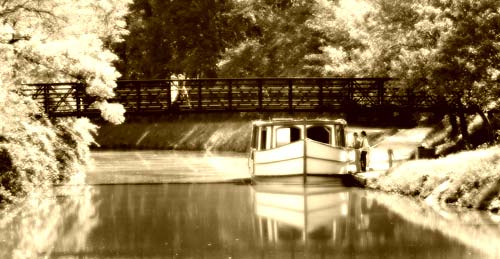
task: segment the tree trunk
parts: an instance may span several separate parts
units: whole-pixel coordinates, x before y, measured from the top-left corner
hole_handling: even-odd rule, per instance
[[[493,128],[488,118],[483,111],[478,105],[474,105],[473,108],[475,111],[481,118],[483,122],[483,127],[485,128],[487,137],[487,141],[489,144],[493,144],[495,140],[495,137]]]
[[[466,118],[465,110],[463,106],[463,104],[459,103],[458,116],[459,116],[460,126],[460,130],[465,149],[468,150],[470,149],[470,140],[468,130],[468,124]]]
[[[459,132],[458,125],[456,118],[456,114],[452,112],[450,112],[449,115],[449,121],[452,128],[451,129],[450,136],[454,138],[458,135]]]

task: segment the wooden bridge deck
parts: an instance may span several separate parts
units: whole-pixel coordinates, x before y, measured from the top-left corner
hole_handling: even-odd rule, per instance
[[[435,108],[438,102],[425,94],[409,94],[398,85],[399,81],[388,78],[243,78],[239,79],[204,79],[117,81],[117,86],[114,91],[116,96],[109,101],[123,104],[127,113],[141,114],[154,113],[209,112],[213,111],[224,112],[295,112],[318,111],[342,111],[355,108],[404,110],[409,109],[425,110]],[[63,116],[87,116],[99,113],[93,103],[96,99],[86,94],[84,85],[77,83],[41,83],[25,85],[23,89],[24,94],[30,96],[41,104],[48,115],[52,117]]]

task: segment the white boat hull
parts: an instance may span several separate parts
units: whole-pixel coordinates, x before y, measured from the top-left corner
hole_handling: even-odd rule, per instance
[[[338,175],[347,174],[350,161],[350,157],[349,150],[343,148],[339,148],[308,139],[295,142],[281,147],[259,151],[254,151],[253,162],[253,173],[254,177],[265,176],[282,176],[305,175]]]

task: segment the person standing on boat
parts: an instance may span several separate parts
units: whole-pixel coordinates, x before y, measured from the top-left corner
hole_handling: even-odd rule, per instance
[[[356,169],[356,173],[360,172],[361,171],[360,158],[360,153],[361,143],[357,132],[354,132],[351,146],[354,150],[354,158]]]
[[[360,162],[361,170],[362,172],[366,172],[367,162],[367,155],[370,149],[370,146],[368,142],[367,135],[365,131],[362,131],[361,133],[360,144],[360,151],[361,149],[360,158]]]
[[[352,145],[351,143],[352,148],[357,149],[359,149],[361,146],[361,144],[358,133],[356,132],[353,133]]]

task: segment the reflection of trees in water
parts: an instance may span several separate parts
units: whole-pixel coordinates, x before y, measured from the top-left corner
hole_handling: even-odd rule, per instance
[[[401,196],[377,192],[371,192],[369,196],[380,204],[390,209],[390,211],[407,221],[413,224],[420,226],[424,229],[439,233],[451,239],[456,240],[464,245],[475,249],[480,252],[496,258],[500,257],[500,222],[494,216],[482,211],[466,210],[459,210],[452,208],[441,208],[431,207],[423,201],[416,200]],[[398,231],[400,235],[407,235],[404,230]]]
[[[99,195],[101,202],[99,206],[99,213],[101,217],[101,223],[92,234],[89,253],[98,253],[96,257],[112,254],[133,258],[142,257],[218,258],[239,258],[238,254],[246,254],[252,251],[253,242],[252,237],[252,213],[249,200],[249,186],[226,184],[166,184],[164,185],[123,185],[101,186]]]
[[[8,208],[0,214],[0,243],[2,248],[0,251],[0,258],[32,258],[47,257],[54,253],[63,253],[69,250],[74,251],[80,251],[84,249],[86,245],[88,235],[98,223],[95,205],[92,200],[95,191],[91,187],[85,186],[74,186],[64,190],[62,195],[58,195],[54,194],[50,197],[43,197],[31,198],[27,200],[22,204],[16,207]]]

